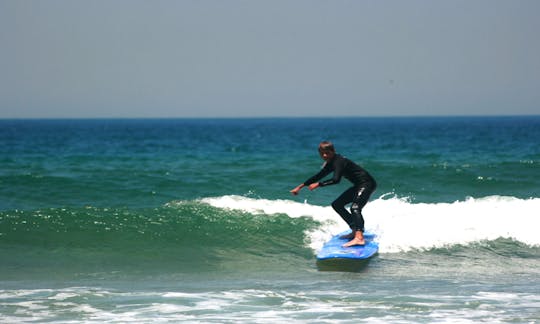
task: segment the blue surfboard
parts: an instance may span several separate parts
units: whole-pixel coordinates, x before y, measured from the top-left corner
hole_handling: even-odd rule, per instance
[[[340,238],[342,236],[351,232],[347,231],[334,236],[327,242],[323,246],[317,255],[317,260],[343,259],[358,260],[364,260],[370,258],[378,252],[378,243],[374,242],[375,234],[366,232],[364,234],[364,238],[367,243],[363,246],[341,247],[349,240]]]

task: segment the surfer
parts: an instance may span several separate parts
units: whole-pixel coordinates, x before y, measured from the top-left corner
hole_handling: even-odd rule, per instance
[[[335,149],[332,143],[328,141],[324,141],[320,143],[318,148],[321,158],[325,161],[320,171],[310,178],[290,191],[293,195],[297,195],[303,187],[307,186],[311,190],[321,187],[336,184],[340,182],[342,176],[351,181],[354,185],[342,193],[332,204],[333,209],[341,216],[351,229],[351,233],[343,237],[351,240],[342,246],[346,247],[360,245],[366,245],[363,234],[364,230],[364,220],[361,212],[363,208],[376,188],[376,183],[374,179],[366,170],[347,158],[335,152]],[[319,181],[324,177],[330,174],[333,171],[333,177],[324,181]],[[348,203],[352,203],[350,213],[345,207]]]

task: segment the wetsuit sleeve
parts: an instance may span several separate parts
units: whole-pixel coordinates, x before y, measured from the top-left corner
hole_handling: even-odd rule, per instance
[[[345,162],[341,160],[336,162],[335,164],[334,173],[332,178],[324,181],[320,183],[320,187],[325,186],[337,184],[340,182],[345,166]]]
[[[332,171],[329,165],[328,164],[324,164],[326,165],[315,175],[310,178],[304,182],[304,186],[308,186],[318,181],[329,174]]]

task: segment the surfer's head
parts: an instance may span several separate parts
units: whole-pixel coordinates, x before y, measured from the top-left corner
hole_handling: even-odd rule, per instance
[[[334,157],[335,153],[335,149],[333,144],[329,141],[324,141],[319,144],[319,148],[318,148],[321,158],[326,161],[330,160]]]

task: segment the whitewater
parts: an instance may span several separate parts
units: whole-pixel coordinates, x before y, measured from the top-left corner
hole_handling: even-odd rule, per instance
[[[380,253],[406,252],[412,250],[423,250],[491,241],[501,238],[505,238],[517,241],[532,247],[540,245],[540,236],[537,231],[540,226],[540,218],[538,212],[540,205],[540,198],[523,199],[503,196],[492,196],[480,198],[469,198],[464,201],[458,201],[451,203],[412,203],[405,198],[398,198],[389,193],[367,204],[363,212],[366,222],[366,230],[377,235],[376,241],[380,244]],[[201,201],[215,207],[229,209],[235,209],[254,214],[264,214],[268,215],[283,214],[293,218],[308,217],[321,224],[317,229],[306,233],[308,244],[314,251],[318,251],[331,236],[349,229],[331,207],[312,205],[307,202],[301,203],[289,200],[278,200],[258,199],[232,195],[219,197],[201,199]]]

